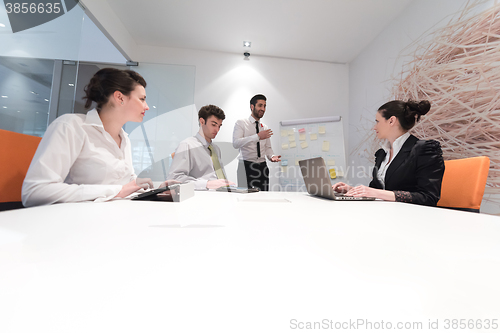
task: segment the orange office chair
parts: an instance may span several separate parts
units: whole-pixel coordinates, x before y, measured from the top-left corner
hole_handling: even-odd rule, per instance
[[[490,161],[488,157],[482,156],[477,157],[445,161],[445,170],[443,178],[441,193],[441,197],[436,206],[475,212],[479,212],[480,207],[484,192],[489,169]]]
[[[18,208],[22,208],[21,199],[21,192],[22,184],[32,159],[42,138],[8,131],[0,129],[0,210],[5,210]]]

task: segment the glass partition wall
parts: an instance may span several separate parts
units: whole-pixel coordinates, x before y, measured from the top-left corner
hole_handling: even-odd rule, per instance
[[[37,136],[42,136],[46,129],[49,117],[51,90],[53,76],[54,60],[29,58],[9,57],[0,57],[0,129],[12,131]]]
[[[125,125],[124,129],[131,139],[135,172],[142,177],[148,177],[156,181],[162,181],[166,178],[171,161],[171,155],[181,140],[194,134],[197,129],[196,109],[194,105],[195,66],[184,66],[140,63],[137,67],[126,67],[124,57],[122,63],[101,62],[105,55],[99,53],[102,48],[96,49],[96,59],[88,59],[89,49],[96,38],[103,38],[101,33],[90,20],[80,6],[65,6],[64,10],[65,14],[53,20],[25,30],[13,33],[5,7],[0,5],[0,87],[0,129],[38,136],[43,136],[49,124],[60,115],[68,113],[86,113],[84,106],[84,88],[94,74],[101,68],[112,67],[123,69],[129,68],[142,74],[147,82],[147,99],[150,109],[146,114],[143,123],[130,123]],[[94,36],[97,32],[102,36]]]

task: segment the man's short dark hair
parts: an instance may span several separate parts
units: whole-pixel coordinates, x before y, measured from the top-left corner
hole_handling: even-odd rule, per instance
[[[265,96],[261,94],[259,94],[255,95],[255,96],[251,98],[250,103],[250,104],[255,106],[258,100],[262,100],[267,101],[266,97]]]
[[[225,115],[223,110],[218,107],[214,105],[206,105],[201,108],[198,113],[198,119],[203,118],[207,123],[207,119],[212,115],[221,120],[225,120]]]

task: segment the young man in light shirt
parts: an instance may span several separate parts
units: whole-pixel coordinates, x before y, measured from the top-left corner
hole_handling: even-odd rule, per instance
[[[247,118],[238,120],[235,125],[233,135],[233,147],[240,150],[238,172],[238,177],[239,187],[244,185],[246,179],[246,186],[259,188],[262,191],[268,191],[269,187],[269,171],[266,161],[266,157],[272,162],[279,162],[281,155],[274,155],[271,145],[270,137],[274,134],[268,127],[260,122],[266,110],[267,100],[264,95],[258,94],[251,98],[250,103],[251,115]]]
[[[212,142],[218,133],[225,117],[223,110],[216,106],[212,105],[207,105],[200,109],[198,115],[200,128],[198,133],[194,136],[186,139],[181,142],[175,152],[167,179],[171,179],[183,182],[193,182],[196,190],[216,189],[221,187],[235,184],[226,179],[224,168],[221,161],[221,155],[219,147]]]

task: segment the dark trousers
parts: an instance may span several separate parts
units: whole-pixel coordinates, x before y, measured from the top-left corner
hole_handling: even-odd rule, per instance
[[[243,187],[252,187],[259,188],[260,191],[269,191],[269,170],[266,162],[258,163],[240,160],[238,168],[238,186]]]

